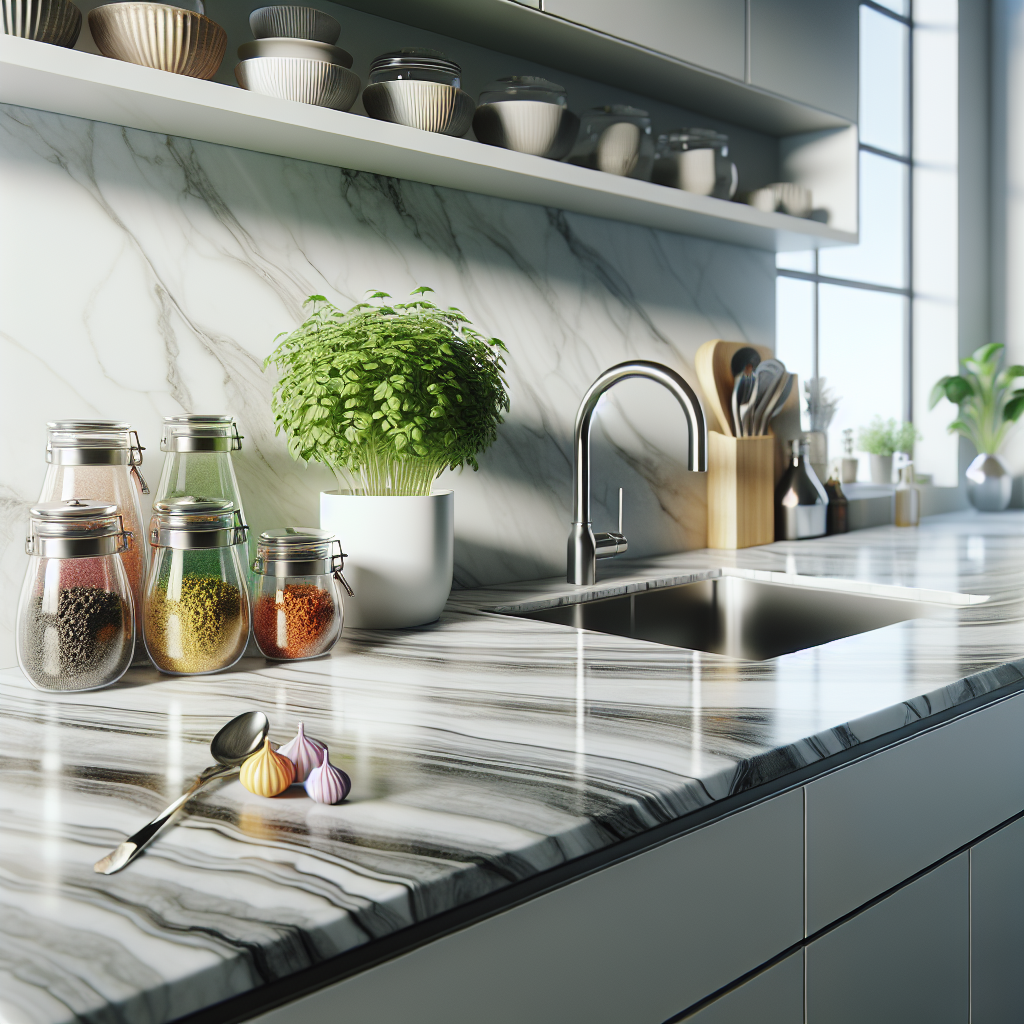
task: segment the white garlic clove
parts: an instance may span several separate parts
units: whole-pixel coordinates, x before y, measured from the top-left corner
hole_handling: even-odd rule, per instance
[[[288,743],[280,747],[277,752],[292,761],[296,769],[295,783],[301,784],[305,782],[309,776],[310,772],[318,766],[325,755],[327,749],[325,744],[314,738],[306,736],[303,725],[300,721],[297,735]]]
[[[336,804],[342,801],[347,796],[351,789],[351,780],[345,772],[331,764],[326,751],[320,765],[312,770],[304,785],[307,793],[315,802],[325,804]]]

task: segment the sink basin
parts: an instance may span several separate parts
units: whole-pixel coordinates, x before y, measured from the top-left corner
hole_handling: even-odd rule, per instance
[[[950,615],[950,606],[797,585],[771,583],[734,576],[721,577],[563,606],[513,613],[522,617],[759,662],[910,619]]]

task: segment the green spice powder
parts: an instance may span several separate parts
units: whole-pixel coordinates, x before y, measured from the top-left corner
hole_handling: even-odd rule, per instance
[[[175,599],[169,597],[169,590],[164,582],[149,598],[146,605],[145,634],[149,653],[158,668],[180,673],[198,673],[214,671],[230,664],[236,659],[248,636],[248,623],[243,619],[239,588],[216,577],[186,574],[181,578],[180,595]]]

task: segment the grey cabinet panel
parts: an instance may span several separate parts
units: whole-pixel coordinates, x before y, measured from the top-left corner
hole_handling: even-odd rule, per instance
[[[972,1024],[1012,1024],[1024,1018],[1024,819],[1020,819],[971,849],[971,924]]]
[[[855,121],[858,107],[859,41],[859,6],[856,0],[750,0],[750,79],[752,84]]]
[[[966,1024],[969,1011],[969,877],[968,854],[964,853],[808,945],[806,953],[807,1024]]]
[[[799,941],[802,924],[802,793],[793,791],[584,878],[257,1018],[260,1024],[409,1024],[524,1024],[658,1024]]]
[[[801,950],[694,1014],[685,1018],[687,1024],[804,1024],[804,954]]]
[[[1005,821],[1024,807],[1024,700],[1022,693],[852,765],[807,786],[807,930],[813,933]]]
[[[741,80],[745,74],[746,17],[745,0],[579,0],[544,0],[544,11],[614,36]]]

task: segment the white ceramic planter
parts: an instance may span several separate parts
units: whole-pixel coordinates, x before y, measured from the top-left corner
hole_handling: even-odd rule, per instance
[[[338,537],[346,554],[345,574],[356,596],[345,600],[345,625],[357,628],[397,628],[417,626],[437,620],[448,598],[452,587],[454,532],[454,494],[449,489],[426,496],[369,496],[321,491],[320,526]]]
[[[892,481],[893,455],[886,456],[870,454],[870,462],[871,482],[877,484],[890,484]]]

